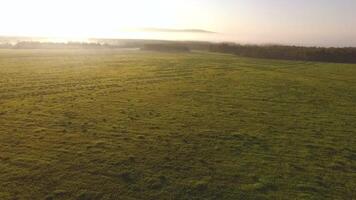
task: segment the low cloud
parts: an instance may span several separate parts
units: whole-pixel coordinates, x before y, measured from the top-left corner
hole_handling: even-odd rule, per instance
[[[216,32],[200,29],[178,29],[160,28],[138,28],[140,29],[136,29],[133,31],[144,32],[160,32],[183,33],[198,33],[211,34],[215,34]]]

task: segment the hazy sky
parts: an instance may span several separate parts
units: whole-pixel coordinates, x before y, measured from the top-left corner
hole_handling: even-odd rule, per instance
[[[126,0],[0,0],[0,35],[43,36],[90,37],[114,37],[192,40],[199,39],[204,40],[245,42],[250,43],[275,43],[330,46],[356,46],[356,0]],[[188,29],[202,29],[217,32],[216,34],[201,33],[167,32],[151,32],[143,33],[135,31],[141,28]]]

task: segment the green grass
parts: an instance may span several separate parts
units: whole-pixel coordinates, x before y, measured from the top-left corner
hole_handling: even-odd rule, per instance
[[[356,197],[356,65],[281,61],[243,58],[227,55],[196,52],[172,54],[164,53],[107,50],[0,50],[0,199],[76,199],[80,200],[95,199],[315,199],[352,199]]]

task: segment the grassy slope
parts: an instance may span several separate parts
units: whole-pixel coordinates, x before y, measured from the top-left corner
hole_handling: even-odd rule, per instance
[[[186,54],[172,54],[139,52],[72,50],[65,51],[23,50],[0,50],[0,199],[144,199],[350,199],[356,196],[356,161],[356,65],[278,61],[241,58],[227,55],[198,53]]]

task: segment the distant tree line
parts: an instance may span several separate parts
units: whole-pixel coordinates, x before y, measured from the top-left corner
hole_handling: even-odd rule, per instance
[[[122,39],[88,39],[88,42],[72,42],[64,43],[48,42],[40,41],[41,39],[46,40],[51,38],[8,38],[0,37],[0,49],[34,49],[69,48],[126,48],[139,49],[150,48],[149,45],[169,45],[162,48],[170,49],[174,46],[179,46],[182,50],[182,46],[191,50],[208,51],[211,43],[207,42],[191,41],[174,41],[156,40]],[[158,50],[155,46],[154,48]]]
[[[145,44],[143,48],[140,49],[145,50],[154,51],[169,52],[189,52],[190,50],[187,46],[176,44]]]
[[[233,54],[241,56],[257,58],[278,59],[292,60],[311,61],[329,62],[344,63],[356,63],[356,48],[333,48],[311,47],[286,46],[280,45],[267,45],[263,46],[255,45],[245,45],[225,43],[219,44],[211,44],[209,48],[210,52],[216,52]]]
[[[42,49],[54,49],[63,48],[82,49],[89,49],[108,48],[113,48],[115,47],[107,44],[93,43],[69,42],[67,43],[62,43],[42,42],[20,42],[15,45],[14,48],[24,49],[28,48],[31,49],[35,48]]]
[[[95,43],[86,43],[74,42],[62,43],[42,42],[30,42],[24,41],[26,42],[19,42],[13,45],[9,44],[0,44],[0,48],[11,49],[100,49],[113,48],[117,48],[117,46],[105,44]]]
[[[13,48],[13,45],[12,45],[8,43],[0,43],[0,49],[6,49]]]
[[[162,45],[160,44],[167,45],[178,45],[187,47],[191,50],[193,50],[208,51],[209,49],[210,42],[192,41],[176,41],[158,40],[154,40],[134,39],[89,39],[90,42],[106,44],[112,45],[119,46],[123,48],[138,48],[142,49],[147,45],[152,45],[150,44],[157,45]]]

